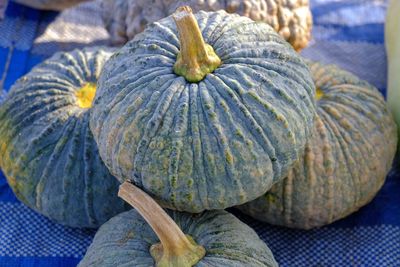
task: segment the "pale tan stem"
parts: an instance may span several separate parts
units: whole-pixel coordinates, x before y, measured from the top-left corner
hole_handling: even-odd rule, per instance
[[[192,266],[205,256],[205,251],[203,247],[196,244],[189,238],[185,235],[179,227],[163,209],[159,205],[156,201],[143,191],[131,183],[129,182],[124,182],[120,187],[118,195],[136,209],[152,228],[160,240],[162,248],[159,245],[155,244],[152,255],[155,259],[157,266],[172,266],[181,267]]]

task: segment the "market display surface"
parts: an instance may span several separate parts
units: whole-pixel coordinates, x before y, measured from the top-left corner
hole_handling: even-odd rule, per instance
[[[228,210],[255,230],[265,244],[260,243],[259,248],[266,249],[265,256],[272,252],[270,259],[261,266],[274,266],[275,261],[281,266],[396,266],[400,261],[400,216],[398,212],[400,200],[398,192],[400,185],[396,167],[389,174],[381,189],[371,203],[346,218],[326,226],[306,231],[274,226],[252,219],[233,209]],[[310,2],[314,20],[312,37],[308,47],[301,52],[304,57],[322,62],[322,64],[333,63],[377,87],[381,93],[386,94],[386,67],[383,32],[387,1],[328,1],[316,0]],[[100,3],[86,3],[60,13],[44,12],[32,9],[10,2],[4,19],[0,24],[0,30],[4,29],[5,35],[0,37],[0,56],[1,86],[7,93],[17,79],[58,50],[67,50],[106,43],[109,37],[101,22]],[[5,179],[0,177],[0,266],[76,266],[83,257],[95,234],[95,230],[80,230],[59,225],[36,213],[19,202],[15,197]],[[393,146],[395,135],[390,117],[377,90],[362,82],[359,86],[365,92],[371,89],[376,96],[376,100],[367,106],[375,111],[377,117],[382,112],[382,119],[375,130],[381,133],[380,127],[387,123],[385,135],[387,140],[377,140],[380,147],[388,161],[393,157]],[[368,165],[371,169],[368,173],[375,171],[380,174],[369,196],[362,197],[366,191],[354,191],[361,205],[372,197],[383,181],[384,173],[390,169],[390,163],[380,165],[375,161]],[[376,118],[360,107],[355,109],[373,122]],[[135,236],[129,234],[118,240],[129,245]],[[370,144],[351,149],[368,152],[381,151],[368,149]],[[109,236],[113,229],[99,231],[99,235]],[[359,163],[365,164],[366,154],[360,152]],[[246,258],[240,249],[231,255],[240,255],[239,260]],[[351,136],[360,143],[360,138],[355,133],[358,129],[354,129]],[[91,251],[92,255],[103,256],[96,248]],[[202,253],[198,259],[189,264],[202,263]],[[345,78],[346,82],[359,82],[354,78]],[[329,223],[333,216],[329,214],[328,219],[320,224]],[[342,140],[350,140],[343,130]],[[64,28],[62,35],[54,30]],[[316,98],[322,97],[317,87]],[[356,165],[347,160],[347,167]],[[361,181],[360,185],[369,187],[367,183]],[[339,120],[342,127],[346,125],[345,121]],[[87,102],[83,99],[82,106],[87,107]],[[226,163],[230,163],[230,157],[225,157]],[[157,253],[152,256],[157,263]],[[209,229],[206,223],[201,229]],[[173,216],[179,223],[179,217]],[[286,222],[293,222],[293,217]],[[117,220],[118,216],[109,223]],[[348,131],[352,127],[345,127]],[[376,169],[373,164],[379,165]],[[195,237],[194,242],[199,244]]]

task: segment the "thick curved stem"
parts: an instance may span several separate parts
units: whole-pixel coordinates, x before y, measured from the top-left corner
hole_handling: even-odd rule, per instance
[[[174,72],[179,75],[184,76],[188,82],[199,82],[209,73],[213,72],[216,68],[220,66],[221,62],[220,58],[216,54],[211,46],[205,43],[196,19],[193,14],[191,8],[187,6],[182,6],[177,9],[173,16],[179,32],[180,48],[180,52],[174,65]]]
[[[150,248],[150,252],[154,259],[157,267],[191,267],[204,257],[205,253],[204,247],[197,245],[191,237],[185,235],[178,226],[164,210],[160,207],[156,201],[140,189],[129,182],[124,182],[120,187],[118,194],[119,196],[135,208],[144,218],[154,231],[160,240],[160,244],[155,244]]]

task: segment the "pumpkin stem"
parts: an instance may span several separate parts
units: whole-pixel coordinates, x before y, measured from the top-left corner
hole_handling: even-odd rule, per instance
[[[157,267],[189,267],[193,266],[205,256],[205,250],[203,246],[197,245],[191,237],[184,234],[179,227],[165,211],[160,207],[158,203],[143,191],[131,183],[129,182],[124,182],[119,189],[118,196],[122,198],[136,209],[152,228],[160,240],[160,243],[152,245],[150,249],[150,253],[154,259]]]
[[[205,43],[197,21],[192,12],[191,8],[188,6],[182,6],[177,9],[173,15],[179,33],[180,47],[180,51],[178,54],[176,63],[174,65],[174,72],[178,75],[184,76],[186,80],[190,82],[200,82],[207,74],[212,72],[220,66],[221,62],[220,58],[216,54],[211,46]]]

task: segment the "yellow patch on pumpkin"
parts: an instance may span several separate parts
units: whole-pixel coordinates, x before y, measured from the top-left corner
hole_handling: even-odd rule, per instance
[[[90,108],[92,107],[92,103],[96,92],[96,84],[92,83],[86,83],[82,88],[77,91],[76,92],[77,101],[77,105],[82,108]]]
[[[323,97],[324,93],[319,87],[316,89],[316,95],[315,96],[317,100],[319,100]]]

